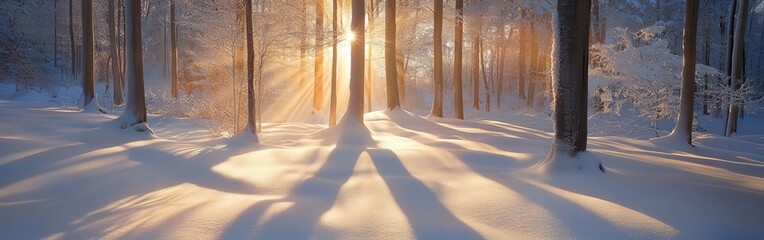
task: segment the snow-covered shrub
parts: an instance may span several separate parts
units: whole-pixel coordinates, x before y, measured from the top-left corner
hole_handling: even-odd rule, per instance
[[[624,28],[616,28],[617,35],[615,44],[597,44],[593,46],[592,59],[598,64],[593,64],[590,70],[591,77],[590,92],[593,96],[594,101],[593,105],[598,111],[620,115],[624,110],[629,111],[649,120],[651,127],[656,127],[659,119],[674,119],[678,114],[680,88],[681,84],[680,76],[682,69],[682,57],[670,53],[667,41],[662,38],[667,28],[660,23],[632,32]],[[698,64],[696,71],[696,77],[707,75],[719,75],[718,71],[712,68]]]
[[[733,104],[739,107],[744,107],[751,112],[757,112],[761,111],[763,107],[760,103],[764,98],[764,93],[758,91],[753,81],[747,80],[742,83],[737,89],[725,83],[719,84],[714,88],[709,89],[709,96],[712,96],[712,101],[720,102],[722,106],[728,106]]]

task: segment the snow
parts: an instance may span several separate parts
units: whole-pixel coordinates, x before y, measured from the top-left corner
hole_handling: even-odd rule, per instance
[[[208,131],[203,119],[179,119],[150,114],[148,125],[156,134],[142,134],[113,127],[115,114],[81,113],[75,107],[58,106],[49,94],[14,93],[12,87],[2,86],[0,90],[0,183],[0,231],[5,239],[366,239],[548,239],[552,238],[609,239],[751,239],[764,238],[764,129],[761,119],[749,115],[740,124],[741,132],[732,139],[719,136],[721,129],[708,128],[709,133],[695,133],[692,150],[650,142],[651,134],[601,126],[589,139],[589,149],[578,156],[601,160],[607,173],[572,172],[564,174],[543,174],[532,167],[547,156],[553,138],[549,115],[529,110],[483,112],[466,110],[467,120],[440,118],[429,119],[400,109],[367,113],[364,120],[373,142],[362,142],[361,124],[328,129],[325,125],[304,123],[264,123],[259,144],[233,146],[237,139],[222,139]],[[590,124],[603,124],[601,119],[591,119]]]

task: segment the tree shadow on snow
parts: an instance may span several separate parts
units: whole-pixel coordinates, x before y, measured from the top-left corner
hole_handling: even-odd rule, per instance
[[[322,166],[316,173],[298,186],[286,197],[274,200],[267,200],[256,203],[240,214],[238,218],[234,220],[221,236],[222,239],[256,238],[261,239],[309,239],[320,217],[333,206],[342,185],[350,179],[358,159],[366,147],[345,147],[339,146],[331,152]],[[280,202],[293,203],[290,207],[272,216],[261,226],[254,226],[269,207]]]
[[[377,170],[382,177],[399,206],[408,219],[415,234],[417,239],[479,239],[483,238],[477,232],[451,213],[440,201],[436,195],[422,182],[413,176],[405,167],[401,161],[394,152],[388,149],[371,149],[366,151],[370,156]]]

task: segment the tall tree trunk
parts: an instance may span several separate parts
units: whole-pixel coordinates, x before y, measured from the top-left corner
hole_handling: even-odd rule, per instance
[[[117,34],[120,42],[119,46],[120,46],[121,53],[120,58],[121,56],[120,67],[121,85],[126,87],[126,79],[125,75],[127,62],[126,50],[127,52],[126,42],[127,40],[125,16],[125,7],[124,0],[119,0],[118,3],[119,8],[117,20],[118,21],[117,28]]]
[[[365,43],[364,24],[365,19],[364,17],[365,5],[364,0],[352,0],[352,9],[351,30],[356,36],[355,40],[351,42],[351,63],[349,89],[348,109],[340,122],[352,122],[363,126],[364,100],[364,47]]]
[[[554,160],[556,156],[576,156],[579,152],[586,151],[587,137],[587,117],[588,45],[590,14],[590,9],[591,4],[589,0],[559,0],[557,7],[558,18],[556,22],[557,37],[555,41],[554,78],[554,121],[555,137],[550,155],[550,160]]]
[[[127,58],[130,62],[127,66],[126,76],[129,82],[129,86],[127,107],[121,118],[126,118],[123,127],[124,129],[128,125],[133,125],[147,122],[147,117],[145,103],[144,80],[143,71],[142,48],[141,19],[141,0],[127,0],[125,13],[127,26],[126,29],[127,40],[126,45],[127,49],[126,52],[129,56]]]
[[[54,30],[53,40],[54,48],[54,66],[57,67],[58,65],[58,0],[54,0],[54,22],[53,20]]]
[[[385,13],[385,20],[386,24],[385,33],[385,60],[386,68],[385,72],[386,76],[387,100],[387,108],[391,110],[400,106],[398,91],[398,82],[396,63],[396,0],[386,0]]]
[[[400,106],[404,106],[406,100],[405,79],[405,72],[404,65],[405,57],[402,53],[398,52],[396,54],[396,63],[397,81],[399,100],[399,104]]]
[[[81,8],[82,12],[82,25],[83,29],[82,32],[84,52],[83,85],[83,95],[84,99],[83,106],[86,107],[91,104],[95,96],[94,87],[94,74],[95,70],[94,54],[95,45],[94,41],[93,18],[93,5],[92,0],[83,0]]]
[[[735,23],[734,34],[734,39],[732,59],[731,63],[732,73],[731,88],[737,91],[742,83],[743,79],[743,74],[745,62],[744,60],[745,42],[745,35],[748,12],[749,0],[740,0],[739,8],[737,11],[737,22]],[[725,129],[725,136],[731,136],[737,132],[737,120],[739,111],[740,103],[732,102],[729,107],[728,111],[726,128]]]
[[[506,49],[504,36],[505,32],[504,28],[505,24],[502,22],[499,27],[500,34],[497,41],[498,47],[498,58],[497,63],[498,63],[497,86],[497,93],[496,95],[497,109],[501,109],[501,96],[503,95],[503,91],[505,78],[505,57]]]
[[[252,136],[253,141],[259,142],[256,123],[256,106],[254,88],[254,64],[255,58],[253,33],[252,12],[252,0],[245,0],[245,23],[246,29],[247,63],[247,106],[248,112],[246,129]]]
[[[737,13],[738,7],[738,0],[731,0],[731,6],[729,10],[729,26],[727,34],[727,57],[726,68],[727,84],[731,84],[732,70],[732,64],[734,41],[734,35],[736,28],[736,24],[735,17]]]
[[[175,0],[170,0],[170,25],[171,47],[171,71],[172,75],[171,86],[171,94],[173,98],[178,98],[178,71],[179,71],[178,67],[177,38],[177,26],[175,14]]]
[[[480,35],[479,31],[473,39],[472,56],[472,60],[473,66],[472,70],[473,74],[472,80],[473,84],[473,108],[476,110],[480,110],[479,98],[480,74],[480,51],[481,53],[480,44]]]
[[[71,77],[74,78],[76,77],[76,52],[74,38],[73,12],[73,1],[76,1],[74,0],[69,0],[69,32],[70,42],[71,64]]]
[[[109,0],[108,7],[108,17],[107,21],[109,30],[110,50],[111,59],[111,70],[113,78],[113,104],[118,105],[123,105],[122,89],[121,78],[122,76],[119,69],[120,63],[119,64],[120,57],[118,56],[116,30],[114,4],[115,0]]]
[[[691,145],[691,140],[694,110],[694,99],[696,88],[695,80],[696,58],[696,38],[698,10],[698,0],[687,0],[685,6],[684,26],[683,37],[683,61],[682,80],[680,96],[680,111],[678,119],[672,133],[668,135],[681,138],[686,143]]]
[[[164,16],[163,23],[163,56],[163,80],[167,79],[168,64],[167,43],[167,37],[168,27],[167,27],[169,19],[167,10],[166,10],[162,12]]]
[[[464,119],[463,103],[462,76],[462,56],[463,34],[463,0],[456,0],[456,7],[455,32],[454,43],[455,47],[454,51],[454,97],[453,101],[454,113],[454,117],[460,119]]]
[[[434,58],[433,76],[434,98],[431,110],[430,115],[437,117],[443,117],[443,105],[442,101],[443,95],[442,63],[442,36],[443,0],[434,0],[434,32],[433,36]]]
[[[529,32],[530,30],[530,58],[530,77],[528,85],[528,92],[526,104],[528,108],[534,108],[535,90],[536,85],[539,80],[538,73],[538,52],[539,46],[537,38],[536,29],[536,18],[535,13],[531,18]]]
[[[484,85],[483,83],[486,98],[485,99],[486,108],[484,109],[489,113],[491,109],[490,104],[491,100],[489,88],[488,77],[488,73],[487,75],[486,70],[485,55],[485,49],[484,49],[482,40],[481,38],[480,47],[480,66],[482,70],[483,80]]]
[[[337,61],[338,51],[337,47],[338,43],[338,5],[338,0],[333,0],[332,19],[332,58],[331,73],[330,106],[330,112],[329,125],[332,126],[336,125],[337,91]]]
[[[376,17],[374,12],[376,8],[375,4],[375,0],[370,0],[369,2],[370,4],[368,10],[368,21],[369,23],[368,28],[368,32],[369,38],[367,39],[368,43],[368,47],[367,51],[366,62],[364,91],[365,101],[365,107],[367,112],[371,111],[372,96],[372,92],[371,90],[372,86],[371,81],[372,77],[372,73],[371,69],[372,65],[373,50],[374,30]]]
[[[521,27],[519,28],[518,49],[518,95],[520,99],[526,99],[526,89],[525,85],[526,81],[526,65],[527,67],[526,52],[527,31],[525,28],[525,24],[521,24]],[[525,19],[527,14],[525,10],[521,8],[521,18]]]
[[[702,63],[707,66],[711,66],[710,61],[710,54],[711,50],[710,46],[711,42],[710,31],[710,27],[711,21],[706,19],[704,26],[703,37],[704,46],[703,44],[703,52]],[[708,108],[708,101],[709,97],[708,93],[709,87],[709,78],[708,74],[704,74],[703,79],[703,91],[702,114],[705,115],[709,115]]]
[[[600,12],[600,8],[599,0],[592,0],[591,3],[592,7],[591,12],[592,16],[592,33],[590,33],[591,38],[590,40],[590,44],[600,43],[604,43],[605,37],[605,32],[606,30],[604,24],[604,18]]]
[[[301,12],[301,16],[303,17],[301,28],[300,41],[300,57],[299,74],[298,72],[300,83],[300,89],[302,89],[307,85],[306,80],[306,76],[305,72],[307,63],[306,64],[307,41],[307,23],[308,21],[306,16],[307,12],[307,0],[302,0]]]
[[[316,30],[315,47],[316,45],[315,54],[315,59],[314,72],[315,76],[314,81],[314,89],[313,108],[317,111],[321,111],[323,106],[323,40],[323,19],[324,7],[323,0],[316,0]]]

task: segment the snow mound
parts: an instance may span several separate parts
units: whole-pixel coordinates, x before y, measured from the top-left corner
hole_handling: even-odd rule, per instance
[[[599,174],[607,172],[600,158],[588,151],[579,152],[574,157],[566,154],[561,154],[556,151],[550,151],[549,156],[529,169],[533,172],[548,174],[571,173],[576,173],[580,172],[587,173],[595,173]]]

